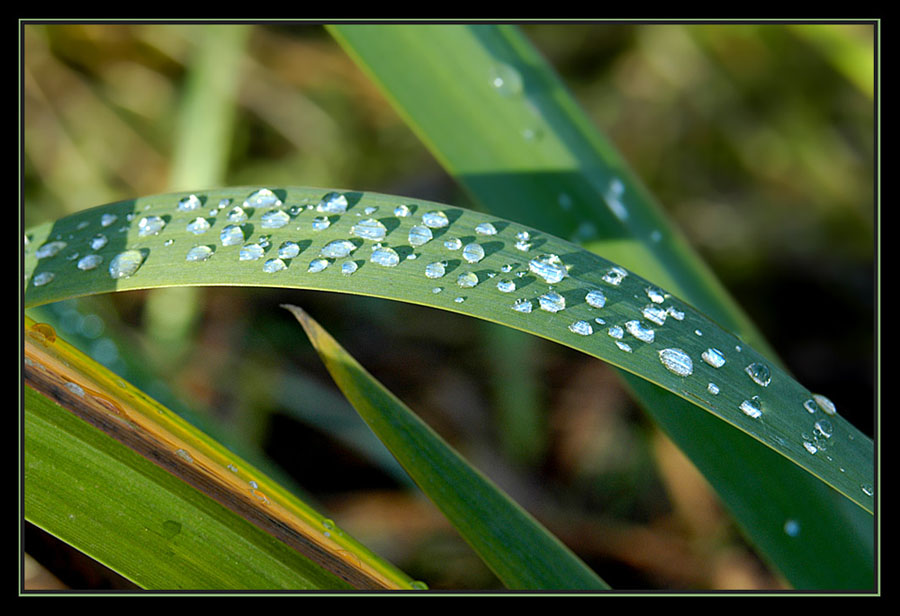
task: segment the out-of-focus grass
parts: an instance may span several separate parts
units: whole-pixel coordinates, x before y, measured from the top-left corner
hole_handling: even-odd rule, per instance
[[[783,25],[545,25],[524,26],[596,122],[647,184],[804,384],[829,394],[843,414],[870,436],[873,429],[873,305],[860,305],[859,297],[874,297],[873,101],[835,65],[832,51],[843,46],[871,48],[872,25],[829,26],[834,42],[820,47],[809,35]],[[501,453],[502,424],[493,424],[492,373],[481,326],[460,317],[360,298],[348,303],[323,294],[300,293],[287,298],[322,316],[323,325],[343,339],[360,341],[350,351],[452,443],[457,444],[522,504],[539,512],[559,537],[607,536],[613,539],[580,547],[587,562],[615,563],[619,578],[604,576],[613,587],[778,587],[779,583],[752,555],[686,463],[654,463],[669,451],[654,429],[645,424],[604,366],[540,341],[532,343],[535,379],[530,397],[541,404],[545,441],[527,461],[528,474]],[[148,393],[191,400],[195,414],[248,439],[327,505],[353,535],[416,577],[449,586],[488,587],[497,583],[427,504],[410,514],[407,488],[323,426],[297,421],[298,413],[274,395],[281,372],[301,371],[328,387],[328,380],[311,351],[296,364],[284,362],[283,294],[251,290],[203,289],[201,318],[183,335],[219,352],[184,356],[178,363],[139,364],[160,354],[157,339],[139,333],[147,320],[146,293],[130,293],[48,307],[43,313],[65,335],[122,370],[145,369]],[[79,24],[23,27],[24,223],[29,225],[101,202],[168,191],[190,58],[200,39],[194,26]],[[250,31],[244,62],[252,68],[241,77],[224,184],[342,185],[467,205],[458,190],[374,88],[319,27],[260,25]],[[258,387],[239,389],[228,376],[249,366],[261,376]],[[801,322],[784,322],[780,306],[821,306]],[[835,331],[828,326],[829,309],[859,326]],[[635,545],[654,545],[671,559],[642,559]],[[326,469],[314,462],[325,454],[335,462]],[[600,524],[606,533],[579,532]],[[713,546],[707,529],[718,528]]]

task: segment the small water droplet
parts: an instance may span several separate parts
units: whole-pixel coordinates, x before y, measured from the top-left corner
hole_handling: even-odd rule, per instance
[[[529,261],[529,270],[550,284],[556,284],[569,275],[565,265],[557,255],[553,254],[543,254]]]
[[[184,460],[189,463],[193,463],[194,461],[190,453],[185,450],[180,448],[174,453]]]
[[[433,233],[428,227],[421,225],[415,225],[409,230],[408,239],[410,245],[418,247],[423,245],[433,239]]]
[[[714,383],[710,382],[707,387],[707,391],[712,394],[714,395],[718,395],[720,391],[719,387]]]
[[[830,438],[833,433],[833,427],[831,423],[826,419],[818,420],[814,425],[814,431],[818,434],[826,438]]]
[[[247,221],[249,217],[246,211],[240,206],[235,206],[230,210],[226,216],[226,219],[231,223],[235,225],[241,224]]]
[[[99,255],[94,254],[88,255],[79,260],[77,264],[78,269],[85,271],[93,270],[102,263],[103,257]]]
[[[532,312],[533,306],[531,301],[527,299],[523,298],[519,298],[511,305],[512,309],[518,312],[524,313],[528,313]]]
[[[356,245],[347,240],[334,240],[325,245],[320,252],[321,256],[329,258],[340,258],[348,256],[351,253],[357,249]]]
[[[264,247],[257,243],[254,243],[243,246],[239,253],[239,261],[245,261],[256,260],[264,256]]]
[[[691,375],[693,371],[693,366],[692,361],[685,351],[677,348],[667,348],[659,351],[659,357],[664,366],[671,372],[677,375],[684,377]]]
[[[159,216],[154,215],[150,216],[144,217],[138,222],[138,235],[144,237],[157,234],[165,227],[166,223],[164,219]]]
[[[475,287],[479,283],[478,277],[476,274],[470,271],[467,271],[460,274],[457,279],[457,283],[460,287],[467,288]]]
[[[432,293],[435,294],[442,292],[443,288],[441,287],[433,287],[432,289]]]
[[[460,297],[456,297],[454,300],[455,303],[462,303],[465,301],[465,297],[464,297],[458,296]]]
[[[673,306],[669,306],[666,310],[667,314],[671,317],[678,321],[682,321],[684,318],[684,312],[677,309]]]
[[[379,265],[386,267],[395,267],[400,261],[399,255],[391,247],[379,247],[374,248],[370,257],[370,261]]]
[[[53,241],[43,245],[37,249],[35,255],[37,259],[49,258],[54,256],[67,246],[67,243],[63,241]]]
[[[701,330],[697,329],[695,329],[694,332],[695,335],[699,336],[703,336],[703,332]]]
[[[506,97],[512,97],[521,94],[523,87],[523,82],[522,77],[518,70],[509,64],[501,63],[496,65],[492,68],[490,84],[497,92]]]
[[[277,258],[267,259],[262,269],[264,273],[276,273],[287,269],[287,265],[281,259]]]
[[[278,257],[282,259],[293,259],[300,253],[300,246],[296,242],[290,241],[284,241],[278,249]]]
[[[202,234],[209,230],[210,224],[205,218],[199,217],[193,220],[186,226],[186,230],[196,235]]]
[[[715,368],[720,368],[726,361],[722,352],[714,348],[709,348],[703,352],[701,356],[704,361]]]
[[[516,285],[514,281],[506,279],[502,279],[497,282],[496,288],[502,292],[507,293],[515,291]]]
[[[100,250],[105,247],[108,242],[108,238],[103,234],[97,234],[91,239],[90,244],[91,249],[95,250]]]
[[[748,365],[745,369],[745,371],[755,383],[761,386],[766,387],[770,384],[771,380],[770,372],[767,366],[761,363],[755,362]]]
[[[636,320],[632,320],[625,323],[626,330],[634,337],[646,343],[652,343],[655,336],[654,330],[648,328]]]
[[[612,325],[608,330],[608,335],[614,339],[618,340],[622,339],[624,335],[624,331],[621,327],[617,325]]]
[[[52,272],[43,271],[35,275],[32,281],[33,286],[38,287],[43,286],[50,283],[55,278],[55,274]]]
[[[211,247],[204,245],[200,245],[191,249],[186,256],[186,261],[191,262],[200,262],[208,260],[212,255],[214,251]]]
[[[225,226],[220,233],[220,241],[224,247],[225,246],[239,245],[245,240],[242,228],[234,224],[230,224]]]
[[[797,521],[792,519],[787,519],[784,524],[784,531],[787,535],[791,537],[797,537],[800,531],[800,526]]]
[[[68,382],[64,385],[69,391],[78,396],[83,398],[85,395],[85,391],[81,386],[76,383],[72,382]]]
[[[646,293],[653,303],[663,303],[665,299],[665,294],[661,290],[654,287],[649,287],[646,289]]]
[[[813,397],[818,406],[825,414],[830,415],[836,415],[836,408],[834,403],[829,399],[823,395],[819,394],[813,394]]]
[[[331,213],[338,214],[346,212],[348,205],[348,201],[345,195],[337,192],[330,192],[325,195],[322,198],[316,206],[316,211],[324,213]]]
[[[740,406],[740,410],[746,415],[752,418],[759,418],[762,414],[759,397],[754,395],[751,399],[743,401]]]
[[[642,315],[647,319],[659,325],[664,325],[667,317],[667,312],[659,306],[655,304],[647,304],[642,311]]]
[[[861,484],[860,488],[866,495],[871,496],[874,494],[874,489],[872,485],[867,483],[865,484]]]
[[[615,286],[619,286],[624,279],[629,274],[624,268],[617,266],[613,266],[603,275],[602,279],[606,282]]]
[[[808,441],[804,441],[803,444],[804,448],[811,454],[813,454],[817,453],[818,449],[814,444]]]
[[[193,211],[201,207],[202,206],[202,202],[196,195],[192,194],[188,196],[183,198],[179,201],[177,205],[177,209],[184,212]]]
[[[410,208],[404,204],[396,206],[393,212],[395,217],[408,217],[411,213]]]
[[[469,263],[476,263],[482,260],[485,256],[485,252],[482,246],[476,243],[469,243],[463,249],[463,258]]]
[[[110,276],[114,279],[128,278],[133,275],[141,266],[144,260],[144,255],[141,251],[134,249],[130,249],[117,254],[111,261],[109,267]]]
[[[326,229],[330,226],[331,222],[327,217],[323,216],[316,216],[312,221],[311,225],[313,230],[320,231]]]
[[[579,320],[569,325],[568,329],[574,333],[581,335],[586,336],[593,334],[593,329],[590,323],[583,320]]]
[[[350,234],[361,238],[376,241],[380,241],[384,239],[387,233],[387,229],[380,221],[370,218],[358,222],[351,227]]]
[[[425,270],[425,274],[427,278],[434,279],[443,277],[445,274],[446,262],[434,262],[426,266]]]
[[[115,223],[118,218],[115,214],[106,213],[101,216],[101,226],[105,228]]]
[[[327,268],[330,264],[329,260],[325,258],[317,258],[312,260],[309,264],[307,271],[310,273],[317,273],[322,271]]]
[[[425,582],[416,580],[410,583],[410,588],[417,590],[428,590],[429,588]]]
[[[357,263],[353,261],[347,261],[342,264],[341,269],[342,274],[346,275],[350,275],[357,271],[358,267]]]
[[[551,291],[539,297],[539,304],[541,309],[551,313],[555,313],[564,310],[566,306],[566,301],[564,297],[555,291]]]
[[[606,296],[601,290],[597,289],[593,289],[588,292],[585,297],[585,300],[587,304],[595,308],[603,308],[607,300]]]
[[[444,246],[449,250],[459,250],[462,246],[461,240],[455,237],[451,237],[444,241]]]
[[[269,188],[261,188],[248,196],[243,203],[243,208],[267,208],[278,207],[282,205],[281,201]]]
[[[493,224],[489,222],[482,222],[475,227],[476,234],[485,235],[491,236],[497,234],[497,230]]]
[[[430,211],[422,215],[422,223],[426,226],[433,229],[446,227],[449,223],[449,219],[443,211]]]
[[[282,228],[290,222],[290,216],[282,210],[278,209],[274,209],[268,211],[261,216],[260,221],[260,228],[273,229]]]

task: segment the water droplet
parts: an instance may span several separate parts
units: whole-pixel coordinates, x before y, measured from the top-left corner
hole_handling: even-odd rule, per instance
[[[241,248],[239,255],[239,261],[245,261],[256,260],[264,256],[264,249],[259,243],[252,243]]]
[[[352,274],[357,271],[358,267],[357,263],[353,261],[347,261],[342,264],[341,269],[342,274],[347,275]]]
[[[307,271],[310,273],[317,273],[322,271],[327,268],[330,264],[330,260],[323,258],[316,258],[311,261],[308,267]]]
[[[248,219],[248,214],[243,208],[239,206],[234,206],[228,213],[226,217],[229,222],[235,224],[240,224],[246,222]]]
[[[199,199],[196,195],[192,194],[183,198],[179,201],[177,205],[177,209],[184,212],[193,211],[201,207],[203,202]]]
[[[378,207],[376,206],[367,206],[369,207],[365,207],[363,213],[366,215],[371,215],[375,213],[378,209]]]
[[[866,495],[871,496],[874,494],[874,489],[872,485],[870,484],[861,484],[860,488]]]
[[[189,463],[193,463],[194,461],[190,453],[183,449],[179,449],[174,453],[184,460]]]
[[[667,348],[659,351],[659,357],[664,366],[671,372],[683,377],[689,376],[693,371],[693,366],[692,361],[685,351],[677,348]]]
[[[523,88],[523,83],[521,75],[515,67],[504,63],[495,65],[492,69],[490,82],[494,89],[502,95],[508,97],[516,96],[522,92]]]
[[[350,234],[358,237],[375,241],[380,241],[384,239],[387,233],[386,227],[380,222],[374,219],[369,218],[361,221],[352,226],[350,230]]]
[[[282,228],[290,222],[290,216],[282,210],[278,209],[274,209],[268,211],[261,216],[260,223],[261,228],[272,229]]]
[[[115,223],[118,217],[114,214],[106,213],[101,216],[101,226],[105,228]]]
[[[97,234],[91,239],[90,244],[91,249],[96,250],[100,250],[108,244],[108,239],[105,235],[101,234]]]
[[[144,237],[157,234],[165,227],[166,223],[164,219],[159,216],[152,215],[152,216],[143,217],[138,224],[138,235]]]
[[[422,215],[422,223],[426,226],[433,229],[446,227],[449,223],[449,219],[443,211],[431,211]]]
[[[468,271],[460,274],[457,279],[457,284],[461,287],[466,288],[470,288],[475,286],[479,283],[478,277],[476,274],[470,271]]]
[[[435,294],[442,292],[443,288],[441,287],[433,287],[432,289],[432,293]]]
[[[524,298],[520,298],[515,301],[511,307],[515,311],[523,313],[531,313],[533,306],[531,301]]]
[[[564,278],[568,276],[567,268],[560,258],[554,254],[545,254],[529,261],[529,270],[550,284],[555,284],[559,282]]]
[[[444,246],[449,250],[459,250],[462,246],[461,240],[455,237],[451,237],[444,241]]]
[[[469,263],[476,263],[480,261],[484,258],[485,254],[483,247],[476,243],[470,243],[463,248],[463,258]]]
[[[169,246],[173,245],[175,241],[173,238],[168,238],[170,239],[165,240],[163,244],[163,245],[168,247]]]
[[[41,272],[34,276],[32,282],[35,287],[43,286],[50,283],[55,277],[55,273],[44,271],[46,272]]]
[[[425,274],[427,278],[434,279],[443,277],[445,273],[446,262],[434,262],[426,266],[425,270]]]
[[[603,275],[602,279],[606,282],[615,286],[619,286],[624,279],[629,274],[625,269],[618,266],[613,266]]]
[[[54,256],[67,246],[67,243],[63,241],[53,241],[43,245],[36,251],[35,255],[37,259],[49,258]]]
[[[606,297],[604,293],[598,289],[593,289],[586,294],[585,299],[586,303],[591,306],[597,308],[604,308],[606,301]]]
[[[647,328],[637,320],[632,320],[625,323],[626,330],[634,337],[646,343],[652,343],[655,336],[654,330]]]
[[[659,325],[664,325],[667,317],[667,312],[656,304],[647,304],[642,311],[642,315],[647,319]]]
[[[618,348],[623,351],[628,352],[632,352],[632,350],[631,346],[626,343],[617,340],[615,343]]]
[[[191,262],[200,262],[205,261],[211,257],[214,251],[209,246],[201,245],[193,248],[186,254],[186,261]]]
[[[555,291],[551,291],[539,297],[539,304],[541,309],[553,313],[555,313],[565,309],[566,305],[566,301],[564,297]]]
[[[276,273],[287,269],[287,265],[279,258],[274,258],[266,260],[262,269],[264,273]]]
[[[720,391],[719,387],[714,383],[710,382],[707,387],[707,391],[712,394],[714,395],[718,395]]]
[[[411,212],[410,208],[404,204],[396,206],[393,212],[395,217],[408,217]]]
[[[220,233],[220,240],[223,246],[240,245],[244,240],[244,235],[243,230],[238,225],[231,224],[224,227]]]
[[[819,394],[813,394],[813,397],[821,410],[828,415],[836,415],[836,408],[833,402],[829,399],[823,395]]]
[[[278,257],[282,259],[293,259],[300,253],[300,246],[296,242],[290,241],[284,241],[278,249]]]
[[[351,253],[357,249],[356,245],[347,240],[334,240],[325,245],[320,252],[320,256],[331,258],[340,258],[348,256]]]
[[[429,588],[425,582],[416,580],[410,583],[410,588],[417,590],[428,590]]]
[[[714,348],[709,348],[702,353],[701,357],[706,363],[716,368],[720,368],[726,361],[722,352]]]
[[[699,336],[703,336],[703,334],[701,330],[697,329],[695,329],[694,332],[695,335]]]
[[[196,235],[202,234],[209,230],[210,226],[209,222],[205,218],[199,217],[193,220],[186,226],[186,230]]]
[[[507,293],[515,291],[516,287],[515,282],[507,279],[502,279],[497,282],[496,288],[502,292]]]
[[[267,208],[278,207],[282,205],[281,200],[269,189],[263,188],[254,192],[246,198],[243,204],[243,208]]]
[[[569,325],[568,329],[574,333],[581,335],[586,336],[593,334],[593,329],[590,323],[583,320],[579,320]]]
[[[110,261],[109,270],[110,276],[114,279],[128,278],[134,274],[140,267],[144,261],[144,257],[143,253],[134,249],[121,252]]]
[[[613,338],[618,340],[623,338],[624,334],[624,330],[619,326],[615,325],[608,328],[608,335]]]
[[[319,203],[317,204],[316,209],[318,212],[339,214],[346,212],[348,205],[348,201],[345,195],[337,192],[330,192],[323,196]]]
[[[833,433],[833,427],[831,423],[826,419],[818,420],[814,425],[814,431],[818,434],[826,438],[830,438]]]
[[[87,271],[92,270],[102,263],[103,257],[99,255],[93,254],[92,255],[88,255],[79,260],[77,264],[78,269],[83,271]]]
[[[808,399],[803,403],[803,407],[811,414],[814,414],[819,408],[814,399]]]
[[[465,301],[465,297],[464,297],[458,296],[460,297],[456,297],[454,300],[455,303],[462,303]]]
[[[752,418],[757,418],[761,416],[762,412],[758,395],[753,397],[749,400],[745,400],[740,404],[740,409],[743,413]]]
[[[646,293],[653,303],[663,303],[665,299],[665,295],[661,290],[654,287],[649,287],[646,289]]]
[[[313,219],[311,224],[313,230],[320,231],[326,229],[330,226],[331,222],[327,217],[323,216],[318,216]]]
[[[416,247],[421,246],[433,239],[433,233],[428,227],[421,225],[415,225],[410,230],[408,236],[408,240],[411,245]]]
[[[370,259],[370,261],[385,267],[395,267],[400,261],[399,255],[391,247],[376,247],[372,252]]]
[[[684,319],[684,312],[676,309],[674,306],[669,306],[666,310],[668,315],[676,320],[681,321]]]
[[[817,453],[818,449],[814,444],[808,441],[804,441],[803,444],[804,448],[811,454],[813,454]]]
[[[799,534],[800,530],[800,526],[797,521],[792,519],[787,519],[784,524],[784,531],[787,535],[791,537],[795,537]]]
[[[749,375],[752,380],[759,385],[764,387],[768,386],[771,381],[770,371],[766,365],[756,362],[749,364],[745,369],[745,372]]]
[[[489,222],[483,222],[475,227],[475,233],[482,235],[488,235],[488,236],[497,234],[497,230],[493,224]]]

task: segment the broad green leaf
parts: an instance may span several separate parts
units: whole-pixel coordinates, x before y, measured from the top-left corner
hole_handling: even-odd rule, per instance
[[[764,354],[774,365],[778,361],[765,341],[672,225],[641,182],[568,93],[565,85],[516,27],[479,25],[378,26],[341,24],[328,26],[339,42],[380,87],[401,116],[482,208],[572,240],[649,278],[695,306]],[[630,372],[620,372],[642,406],[702,471],[760,550],[798,588],[871,588],[874,568],[872,518],[846,503],[795,465],[744,434]],[[799,536],[788,536],[783,529],[787,521],[804,519]],[[403,56],[402,66],[390,59]]]
[[[28,230],[25,263],[27,306],[99,292],[183,285],[238,285],[325,290],[393,299],[466,314],[535,334],[592,355],[650,382],[707,411],[793,461],[871,512],[873,475],[872,442],[848,422],[813,405],[814,395],[765,357],[678,298],[610,262],[571,243],[507,220],[441,204],[372,193],[342,193],[320,189],[289,188],[261,194],[249,188],[209,190],[193,197],[203,206],[184,212],[186,194],[160,195],[95,208]],[[248,220],[238,224],[227,221],[232,207],[241,207]],[[253,244],[263,251],[258,259],[240,259]],[[828,455],[815,455],[813,437],[827,447]],[[90,248],[98,234],[107,238],[103,247]],[[328,218],[328,228],[315,230],[316,219]],[[337,194],[341,212],[321,212],[333,206]],[[95,257],[92,268],[82,268],[87,256]],[[122,275],[123,257],[132,266]]]
[[[283,305],[297,318],[337,384],[360,415],[423,491],[448,518],[454,526],[504,584],[510,589],[608,589],[607,585],[567,548],[477,470],[470,465],[407,407],[362,367],[322,327],[300,308],[290,305]]]
[[[26,385],[25,467],[25,518],[147,589],[285,589],[412,588],[413,581],[246,462],[57,337],[47,325],[26,321],[24,381]]]

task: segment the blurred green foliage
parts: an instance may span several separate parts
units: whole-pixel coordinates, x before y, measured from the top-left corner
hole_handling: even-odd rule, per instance
[[[403,305],[317,293],[218,288],[172,299],[139,292],[60,303],[34,316],[54,323],[63,336],[223,439],[258,456],[333,514],[358,539],[431,587],[496,587],[496,581],[430,506],[409,489],[334,389],[315,355],[277,304],[300,304],[336,336],[361,363],[460,450],[591,563],[603,563],[604,579],[618,588],[777,588],[782,582],[751,554],[693,470],[640,415],[605,365],[540,340],[521,344],[518,334],[454,315]],[[758,325],[798,380],[835,401],[842,414],[870,436],[874,429],[876,138],[873,62],[875,26],[869,24],[546,24],[523,25],[595,122],[614,143]],[[185,140],[181,123],[193,67],[219,26],[73,23],[22,25],[24,227],[109,201],[170,191],[171,182],[215,173],[223,184],[331,186],[406,195],[473,207],[369,81],[319,25],[258,23],[240,41],[234,102],[225,141]],[[151,326],[179,310],[191,315],[177,334],[185,351],[173,359],[170,339]],[[528,358],[513,376],[489,348],[528,348]],[[176,161],[203,160],[205,152],[224,164],[214,173],[175,167]],[[515,404],[504,403],[503,388],[517,375]],[[852,326],[832,327],[833,314]]]

